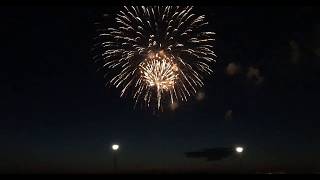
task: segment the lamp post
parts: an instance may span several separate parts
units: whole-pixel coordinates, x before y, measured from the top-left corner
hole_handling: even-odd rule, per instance
[[[236,146],[238,147],[235,147],[235,151],[238,155],[239,161],[239,167],[240,173],[243,169],[242,156],[242,154],[244,150],[244,148],[240,146]]]
[[[113,155],[113,166],[115,173],[117,170],[117,152],[119,148],[119,145],[118,144],[114,144],[112,145]]]

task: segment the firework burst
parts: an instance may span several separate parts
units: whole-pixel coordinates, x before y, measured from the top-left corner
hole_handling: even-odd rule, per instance
[[[207,25],[204,15],[198,16],[191,13],[193,7],[166,6],[164,7],[159,6],[147,7],[142,6],[140,7],[124,7],[116,16],[116,26],[111,28],[100,27],[98,36],[99,42],[96,44],[100,53],[96,58],[101,57],[103,61],[103,67],[107,68],[111,74],[109,83],[122,89],[121,96],[127,93],[131,94],[136,103],[141,100],[151,107],[157,107],[158,110],[164,103],[169,102],[172,104],[176,101],[187,101],[190,96],[195,95],[198,89],[204,85],[203,80],[205,75],[209,75],[213,72],[210,66],[215,60],[212,43],[214,33],[203,31],[203,26]]]

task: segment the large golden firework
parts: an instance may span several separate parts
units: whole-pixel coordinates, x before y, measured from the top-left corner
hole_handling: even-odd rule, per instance
[[[144,102],[150,107],[155,107],[160,110],[161,105],[169,101],[172,105],[176,101],[187,101],[188,97],[196,94],[197,90],[204,85],[203,80],[204,75],[212,73],[211,63],[215,61],[215,56],[211,42],[214,41],[212,32],[203,31],[203,26],[207,25],[204,15],[198,16],[191,13],[193,7],[167,6],[160,6],[146,7],[143,6],[139,7],[126,7],[116,15],[116,27],[112,28],[105,28],[103,23],[99,31],[99,42],[97,43],[104,63],[103,67],[109,68],[108,72],[112,74],[109,83],[122,88],[121,96],[128,93],[132,95],[136,103],[140,100]]]

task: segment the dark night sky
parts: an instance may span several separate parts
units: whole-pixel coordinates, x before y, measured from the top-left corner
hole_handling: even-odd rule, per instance
[[[248,169],[274,169],[281,170],[294,168],[312,170],[319,170],[320,166],[319,150],[320,122],[318,118],[320,61],[320,29],[318,8],[302,7],[195,7],[195,12],[200,12],[207,15],[211,29],[217,33],[215,45],[218,61],[215,66],[215,76],[206,79],[206,85],[202,91],[205,95],[202,100],[192,100],[186,104],[181,104],[176,111],[169,111],[155,115],[144,108],[134,109],[131,97],[119,98],[120,90],[104,86],[106,81],[103,77],[103,72],[97,72],[98,64],[93,63],[91,51],[95,29],[94,22],[104,13],[110,14],[108,19],[112,20],[116,8],[72,7],[2,7],[0,11],[1,23],[1,61],[0,140],[1,144],[0,157],[0,172],[102,172],[112,170],[111,143],[116,142],[120,144],[119,166],[124,169],[168,168],[173,169],[198,169],[211,168],[226,169],[235,167],[237,161],[235,157],[211,163],[198,159],[188,159],[184,157],[184,152],[205,148],[226,147],[241,145],[245,147],[243,161]],[[257,84],[246,76],[250,66],[259,69],[263,81]],[[232,77],[224,72],[231,61],[240,64],[241,72]],[[225,119],[225,113],[232,109],[232,119]],[[299,45],[294,49],[290,42]],[[294,60],[298,53],[299,58]]]

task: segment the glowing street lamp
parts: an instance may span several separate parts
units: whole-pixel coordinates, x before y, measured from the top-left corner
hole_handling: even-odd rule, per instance
[[[241,157],[244,150],[244,148],[240,146],[236,146],[235,149],[235,151],[238,155],[239,165],[239,169],[241,173],[243,170],[244,170],[242,157]]]
[[[114,144],[112,145],[113,155],[113,167],[116,172],[117,169],[117,152],[119,148],[119,145],[118,144]]]
[[[116,151],[119,149],[119,145],[117,144],[113,144],[112,147],[113,150]]]
[[[237,153],[242,153],[244,149],[242,148],[244,147],[236,147],[235,150]]]

